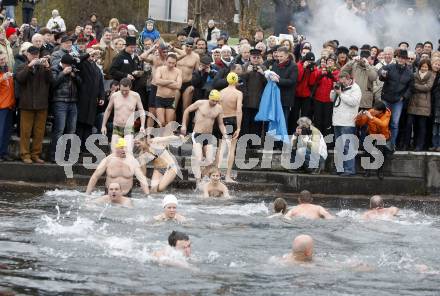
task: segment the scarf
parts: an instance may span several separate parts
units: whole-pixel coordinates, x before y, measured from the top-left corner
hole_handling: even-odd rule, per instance
[[[288,64],[289,62],[289,60],[286,61],[282,63],[278,63],[278,67],[281,69],[285,68]]]
[[[423,73],[420,71],[419,70],[419,75],[422,81],[424,78],[425,78],[428,73],[428,72]]]

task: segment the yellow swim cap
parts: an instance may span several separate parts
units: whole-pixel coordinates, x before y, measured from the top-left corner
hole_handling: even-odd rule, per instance
[[[209,95],[209,100],[218,101],[220,100],[220,93],[219,91],[214,89],[214,90],[211,91]]]
[[[238,80],[238,75],[236,73],[232,72],[230,72],[227,76],[227,78],[226,79],[229,85],[233,85],[237,84],[239,79]]]
[[[119,138],[118,141],[115,146],[117,148],[123,148],[127,146],[126,140],[123,138]]]

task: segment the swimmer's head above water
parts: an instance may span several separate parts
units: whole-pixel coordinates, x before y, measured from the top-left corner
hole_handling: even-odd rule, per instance
[[[282,198],[276,198],[273,205],[274,211],[275,213],[279,213],[286,214],[287,212],[287,202]]]
[[[296,261],[301,261],[305,262],[312,261],[313,257],[313,253],[314,243],[312,237],[308,235],[305,235],[301,234],[303,235],[299,235],[293,240],[292,245],[292,253]]]
[[[115,200],[122,196],[122,192],[121,187],[119,183],[113,182],[115,183],[110,183],[108,186],[108,194],[111,199],[111,200]]]
[[[380,195],[375,195],[371,197],[370,202],[370,209],[384,208],[384,204],[383,200]]]
[[[182,251],[183,255],[187,257],[191,257],[191,243],[188,235],[184,233],[176,231],[172,231],[168,238],[168,242],[171,247],[175,247],[178,250]]]
[[[212,168],[209,172],[209,177],[211,181],[211,182],[216,183],[220,182],[221,175],[219,170],[216,168]]]
[[[164,209],[164,214],[167,219],[174,219],[176,215],[176,213],[178,202],[177,198],[174,195],[170,194],[168,195],[166,195],[163,200],[162,205]]]
[[[313,200],[311,192],[307,191],[308,190],[305,190],[301,191],[299,196],[298,199],[299,203],[311,203]]]

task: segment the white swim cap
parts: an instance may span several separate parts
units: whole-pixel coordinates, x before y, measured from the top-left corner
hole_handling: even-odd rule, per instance
[[[173,194],[169,194],[167,195],[163,198],[162,205],[164,209],[168,204],[175,204],[176,206],[178,205],[178,201],[176,197],[177,196],[171,195]]]

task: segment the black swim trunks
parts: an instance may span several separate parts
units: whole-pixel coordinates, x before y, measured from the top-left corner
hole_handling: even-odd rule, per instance
[[[192,142],[201,144],[203,146],[209,145],[213,145],[215,140],[215,137],[211,134],[204,134],[193,132],[192,135]]]
[[[156,97],[155,104],[155,108],[173,109],[175,109],[175,98],[164,98],[157,96]]]
[[[183,95],[183,94],[188,87],[192,86],[192,85],[191,81],[187,81],[189,82],[182,82],[182,85],[180,91],[181,95]]]
[[[223,122],[225,126],[226,129],[226,133],[228,136],[232,136],[237,129],[237,121],[235,116],[231,117],[223,118]],[[217,121],[216,121],[213,128],[214,133],[213,131],[214,136],[218,139],[222,139],[224,137],[223,136],[217,123]]]

